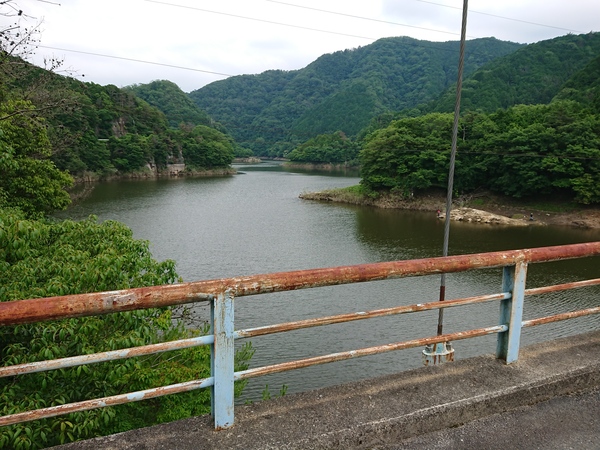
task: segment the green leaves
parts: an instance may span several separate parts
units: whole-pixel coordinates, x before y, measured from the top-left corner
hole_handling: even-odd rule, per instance
[[[599,182],[600,164],[600,117],[575,102],[565,101],[542,105],[520,105],[490,114],[468,113],[460,120],[455,182],[455,188],[463,193],[480,188],[515,197],[561,194],[585,204],[600,202]],[[390,190],[404,194],[437,186],[445,188],[447,175],[451,139],[450,132],[452,117],[448,114],[429,114],[421,117],[400,119],[366,137],[361,155],[362,165],[362,185],[373,191]]]
[[[131,91],[151,105],[160,109],[167,117],[171,127],[178,127],[181,123],[185,123],[195,125],[210,125],[211,121],[210,117],[204,111],[197,107],[191,99],[175,84],[166,80],[155,80],[150,83],[131,86],[126,89]]]
[[[0,178],[0,207],[18,207],[31,217],[57,210],[66,208],[70,203],[70,197],[64,189],[72,185],[73,181],[69,175],[58,170],[50,158],[52,152],[43,120],[33,115],[34,109],[31,103],[23,101],[7,101],[0,104],[0,117],[5,117],[0,122]],[[23,113],[15,114],[18,110]]]
[[[198,125],[190,130],[185,127],[181,127],[179,131],[181,142],[181,146],[182,152],[186,165],[192,168],[211,169],[217,167],[225,167],[232,163],[235,153],[233,140],[228,136],[213,128],[202,125]]]
[[[178,280],[173,261],[156,262],[151,256],[148,242],[133,239],[132,231],[121,223],[110,221],[99,224],[94,216],[80,222],[28,219],[21,210],[0,208],[0,301],[110,290],[172,283]],[[0,379],[0,415],[135,391],[210,376],[210,349],[206,346],[144,357],[108,362]],[[131,347],[195,336],[208,330],[188,330],[170,309],[153,309],[0,328],[0,364],[8,365],[53,359]],[[0,428],[0,448],[39,448],[186,417],[210,412],[210,391],[204,390],[132,404],[83,412],[7,427]],[[237,357],[238,367],[245,367],[252,354],[251,347],[244,347]],[[238,383],[236,389],[238,395],[243,384]]]
[[[386,128],[374,132],[365,139],[365,144],[360,154],[362,165],[361,171],[362,177],[361,184],[369,190],[393,190],[401,194],[408,195],[416,189],[425,189],[432,186],[443,186],[447,177],[447,165],[449,160],[452,122],[452,115],[435,113],[420,117],[403,119],[396,121]]]
[[[315,163],[346,163],[355,161],[358,155],[358,145],[350,139],[343,133],[343,132],[339,131],[331,134],[323,134],[311,139],[297,147],[286,156],[292,161]]]

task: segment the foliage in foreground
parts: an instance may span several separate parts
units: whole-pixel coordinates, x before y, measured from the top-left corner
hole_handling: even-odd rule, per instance
[[[167,284],[177,280],[174,261],[156,262],[150,254],[147,242],[133,239],[131,230],[119,222],[108,221],[99,225],[94,218],[80,222],[66,221],[28,220],[19,209],[0,209],[0,301]],[[207,346],[175,352],[0,379],[0,415],[123,393],[210,376],[210,355]],[[53,321],[40,324],[0,327],[0,358],[2,366],[118,349],[197,335],[206,330],[189,330],[184,327],[179,311],[167,308],[113,314],[102,316]],[[28,449],[40,448],[210,412],[210,394],[206,389],[124,405],[71,414],[0,428],[0,448]],[[245,368],[253,352],[251,347],[245,347],[236,356],[238,369]],[[239,394],[243,386],[238,384],[235,391]]]

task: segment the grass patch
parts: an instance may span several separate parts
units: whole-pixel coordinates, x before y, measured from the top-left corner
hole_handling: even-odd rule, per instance
[[[577,206],[573,204],[569,203],[561,203],[544,202],[540,203],[532,203],[528,205],[532,209],[542,211],[552,212],[557,213],[567,213],[572,212],[576,210],[581,209],[581,206]]]
[[[308,193],[301,193],[300,198],[311,200],[332,201],[341,203],[358,204],[358,205],[370,203],[371,198],[365,191],[361,185],[355,185],[344,188],[329,189],[318,192]]]

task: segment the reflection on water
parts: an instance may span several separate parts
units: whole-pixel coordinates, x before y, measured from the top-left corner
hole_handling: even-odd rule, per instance
[[[101,220],[115,219],[125,223],[133,229],[135,237],[149,240],[156,259],[175,259],[179,274],[187,281],[291,270],[439,256],[442,248],[443,224],[433,212],[399,211],[304,201],[298,198],[301,193],[358,184],[357,174],[327,173],[285,169],[278,163],[239,166],[244,174],[218,178],[187,178],[168,180],[126,181],[99,184],[89,198],[62,215],[80,219],[94,213]],[[236,329],[342,313],[369,310],[437,300],[439,293],[439,276],[413,278],[239,298],[235,301]],[[256,352],[252,362],[253,367],[312,356],[435,335],[438,312],[375,319],[268,336],[252,339]],[[325,365],[251,380],[246,393],[247,398],[259,399],[266,383],[274,394],[286,383],[290,393],[399,371],[421,366],[420,348]],[[600,231],[550,227],[508,227],[452,223],[450,233],[450,254],[463,254],[600,240]],[[530,265],[527,287],[600,277],[599,258]],[[527,299],[525,311],[526,318],[597,305],[599,289],[590,288]],[[498,292],[501,282],[501,269],[450,274],[446,280],[448,299]],[[492,303],[445,311],[444,332],[450,332],[498,324],[498,303]],[[597,316],[524,330],[523,343],[531,343],[597,328],[600,320]],[[457,359],[495,351],[495,336],[489,336],[455,343]],[[199,317],[207,317],[207,307],[194,308]]]

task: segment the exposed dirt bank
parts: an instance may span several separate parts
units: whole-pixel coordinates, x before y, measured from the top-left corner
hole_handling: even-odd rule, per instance
[[[455,201],[451,213],[451,219],[476,223],[513,225],[517,226],[530,225],[554,225],[584,228],[600,228],[600,207],[586,207],[574,204],[549,201],[538,204],[521,202],[486,194],[471,198],[460,198]],[[425,194],[408,199],[386,195],[375,199],[349,193],[343,189],[312,193],[304,193],[299,196],[303,199],[347,203],[386,208],[428,211],[441,211],[440,220],[444,217],[446,197],[440,193]]]

